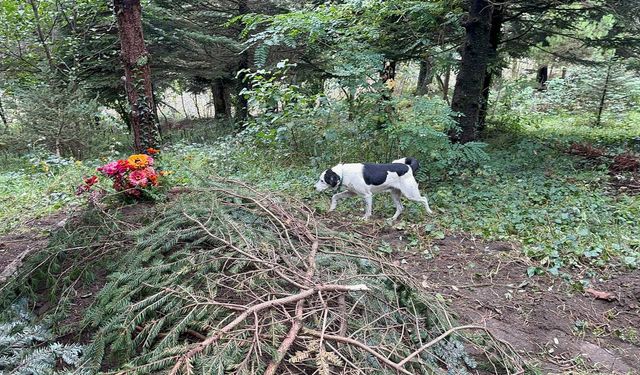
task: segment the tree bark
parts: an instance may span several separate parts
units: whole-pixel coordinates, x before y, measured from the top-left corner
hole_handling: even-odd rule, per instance
[[[125,73],[124,82],[129,105],[129,117],[134,138],[134,147],[137,152],[142,152],[150,147],[157,148],[160,142],[160,137],[151,81],[151,72],[149,62],[150,56],[146,49],[143,36],[141,17],[141,9],[140,0],[114,0],[114,10],[118,24],[118,30],[121,47],[121,57]]]
[[[417,85],[416,90],[416,95],[420,96],[428,94],[428,85],[432,82],[433,76],[433,66],[431,61],[428,57],[420,61],[420,68],[419,72]]]
[[[460,128],[454,128],[449,131],[449,138],[454,142],[466,143],[477,139],[477,129],[482,98],[482,91],[487,69],[489,64],[491,47],[490,40],[493,7],[489,0],[472,0],[469,11],[468,19],[463,25],[466,31],[466,40],[463,49],[459,72],[457,76],[452,102],[451,109],[461,115],[456,119]]]
[[[214,108],[214,115],[216,119],[230,118],[230,106],[228,102],[229,91],[226,87],[224,80],[222,78],[218,78],[214,80],[211,88],[212,92]]]
[[[491,20],[490,41],[490,48],[491,46],[489,64],[496,65],[498,58],[498,47],[501,37],[501,32],[503,21],[503,6],[498,5],[494,7]],[[498,67],[494,66],[494,67],[489,66],[486,72],[485,78],[483,82],[481,107],[480,108],[478,122],[478,132],[482,132],[486,127],[486,119],[488,111],[489,98],[493,77]]]

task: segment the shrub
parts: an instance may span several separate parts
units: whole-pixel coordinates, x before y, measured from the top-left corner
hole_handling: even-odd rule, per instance
[[[82,89],[66,87],[55,87],[47,83],[41,83],[36,86],[16,92],[16,126],[2,138],[12,138],[14,142],[11,147],[14,152],[23,152],[27,149],[39,148],[59,156],[83,158],[92,150],[108,148],[108,144],[116,134],[120,135],[121,131],[118,127],[118,123],[109,116],[102,112],[95,98],[88,97]]]

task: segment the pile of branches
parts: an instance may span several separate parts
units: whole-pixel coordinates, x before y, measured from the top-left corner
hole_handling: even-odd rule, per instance
[[[400,374],[465,373],[481,364],[494,373],[514,373],[522,371],[519,358],[510,347],[479,326],[456,326],[437,299],[418,292],[418,286],[398,268],[375,256],[366,242],[353,234],[336,232],[324,227],[305,204],[257,191],[237,181],[216,181],[207,188],[186,194],[158,209],[158,217],[149,225],[135,231],[138,245],[126,254],[85,316],[84,328],[94,332],[84,368],[129,373],[321,374]]]

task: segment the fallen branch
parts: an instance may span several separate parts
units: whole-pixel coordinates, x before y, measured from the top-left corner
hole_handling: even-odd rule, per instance
[[[284,305],[302,300],[311,296],[321,291],[346,292],[353,291],[366,291],[370,289],[364,284],[348,285],[341,285],[329,284],[317,286],[313,288],[305,290],[297,294],[277,299],[266,301],[250,307],[217,332],[190,350],[179,359],[171,370],[170,374],[175,375],[183,366],[188,364],[193,357],[201,352],[211,345],[215,343],[223,336],[243,321],[249,316],[261,311],[275,306]]]
[[[264,375],[274,375],[277,369],[285,355],[295,341],[302,326],[303,320],[303,314],[304,300],[300,300],[296,305],[295,316],[293,319],[292,325],[287,335],[277,350],[275,355],[269,363],[265,371]],[[308,257],[307,264],[306,280],[311,280],[315,272],[315,260],[319,245],[318,241],[314,241]]]

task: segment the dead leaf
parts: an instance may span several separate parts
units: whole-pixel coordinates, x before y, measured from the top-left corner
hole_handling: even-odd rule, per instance
[[[603,300],[610,301],[616,300],[616,296],[613,294],[609,292],[599,291],[589,288],[588,288],[584,290],[586,291],[585,292],[593,296],[594,298]]]

